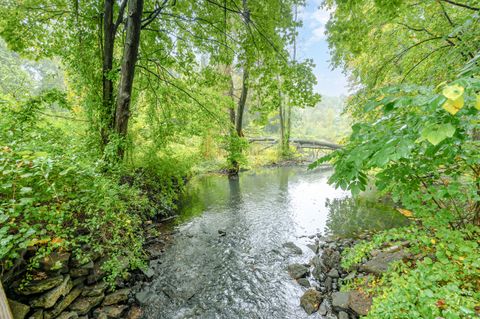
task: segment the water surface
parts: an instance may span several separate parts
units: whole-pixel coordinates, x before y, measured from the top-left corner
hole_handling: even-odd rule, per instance
[[[145,308],[146,318],[229,318],[321,318],[317,313],[309,317],[299,306],[299,299],[305,290],[288,276],[286,267],[293,262],[307,263],[314,253],[305,245],[312,242],[311,235],[327,232],[347,236],[363,227],[389,227],[398,223],[398,215],[386,209],[356,209],[356,202],[351,200],[347,192],[335,189],[327,184],[327,178],[332,173],[328,170],[309,171],[299,167],[270,169],[242,173],[238,180],[229,180],[224,176],[205,176],[197,178],[190,183],[188,193],[182,206],[177,231],[172,244],[155,267],[155,279],[148,288],[153,296]],[[303,249],[303,255],[297,255],[281,245],[287,242],[293,242]],[[361,218],[362,210],[370,220],[360,222],[348,220]]]

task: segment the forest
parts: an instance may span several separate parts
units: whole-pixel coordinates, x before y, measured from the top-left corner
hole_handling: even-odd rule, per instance
[[[311,246],[301,241],[286,245],[260,229],[250,237],[263,236],[256,249],[266,242],[278,242],[258,256],[258,269],[276,268],[268,276],[292,276],[296,286],[287,292],[270,295],[266,304],[293,305],[316,318],[445,318],[480,318],[480,0],[99,0],[1,0],[0,13],[0,317],[8,319],[89,318],[175,318],[166,311],[154,310],[141,297],[146,285],[135,287],[136,282],[154,282],[166,272],[152,266],[152,260],[166,261],[187,226],[210,217],[207,205],[213,196],[234,198],[226,204],[239,216],[250,197],[257,198],[247,208],[252,211],[288,213],[303,226],[311,215],[297,213],[292,203],[296,198],[289,192],[297,177],[309,185],[303,192],[304,197],[314,191],[322,209],[331,208],[329,223],[356,233],[316,237],[313,260],[303,262],[309,269],[297,276],[281,262],[261,259],[272,251]],[[309,9],[328,14],[324,32],[331,68],[341,71],[348,82],[348,95],[319,94],[316,61],[300,50]],[[244,312],[209,312],[222,303],[211,304],[196,315],[175,309],[179,318],[301,318],[296,309],[261,312],[269,310],[257,295],[234,304]],[[214,175],[211,182],[199,183],[208,199],[195,207],[195,217],[182,218],[182,213],[199,198],[188,197],[198,178]],[[214,231],[215,241],[231,239],[234,251],[245,249],[244,238],[224,224]],[[378,210],[390,219],[388,228],[362,233]],[[365,266],[379,255],[392,259],[381,273],[368,274]],[[185,245],[207,255],[218,244],[201,245],[202,232]],[[200,309],[199,291],[181,301],[185,308]],[[151,242],[162,243],[158,257],[152,258]],[[270,194],[271,183],[275,182],[278,168],[279,190]],[[327,180],[317,190],[312,175]],[[317,204],[316,199],[304,199],[307,210]],[[352,295],[362,300],[362,309],[353,306]],[[301,302],[281,299],[301,294]],[[178,217],[174,230],[163,228]],[[297,172],[281,168],[288,165],[301,169]],[[293,227],[283,235],[296,237]],[[170,301],[177,297],[163,289]],[[309,289],[298,288],[302,279]],[[362,221],[352,223],[345,215]],[[257,296],[259,304],[249,306]],[[345,306],[338,300],[346,295]]]

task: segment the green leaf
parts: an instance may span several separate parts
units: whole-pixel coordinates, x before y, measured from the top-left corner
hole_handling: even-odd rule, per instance
[[[456,130],[449,122],[445,124],[436,124],[430,125],[424,128],[421,133],[421,140],[428,140],[432,145],[437,145],[445,139],[453,136]]]

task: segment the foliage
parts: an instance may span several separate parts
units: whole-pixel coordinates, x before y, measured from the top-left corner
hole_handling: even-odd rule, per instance
[[[125,261],[132,267],[138,267],[142,262],[142,219],[140,214],[133,214],[132,211],[147,209],[148,201],[138,188],[118,184],[116,175],[108,176],[102,173],[103,162],[95,160],[95,153],[89,152],[79,140],[71,124],[67,130],[52,126],[49,121],[41,117],[39,110],[55,101],[57,105],[61,105],[63,94],[59,95],[57,91],[51,91],[30,99],[24,104],[6,103],[1,105],[2,117],[0,121],[0,162],[2,174],[0,176],[1,193],[0,215],[1,267],[7,270],[23,250],[33,248],[36,252],[30,263],[35,267],[40,259],[54,251],[73,250],[75,258],[88,260],[95,253],[109,254],[109,260],[104,266],[111,275],[110,280],[121,274]]]
[[[455,80],[447,84],[442,84],[436,88],[413,85],[390,86],[380,90],[379,97],[365,104],[365,112],[374,112],[375,119],[356,123],[353,127],[349,142],[345,147],[319,160],[315,165],[332,159],[335,170],[329,181],[345,189],[351,189],[355,195],[366,188],[369,174],[375,177],[375,183],[381,191],[391,193],[394,199],[426,222],[456,226],[478,219],[479,215],[478,206],[478,184],[480,161],[477,150],[480,145],[476,135],[479,128],[477,102],[477,92],[480,88],[478,68],[473,60],[459,75]],[[450,107],[452,101],[456,101],[458,108],[452,111]]]
[[[363,258],[368,257],[371,252],[387,243],[393,245],[407,241],[411,244],[407,251],[416,257],[413,260],[395,265],[380,280],[372,281],[367,287],[363,281],[350,284],[349,288],[361,289],[376,296],[371,310],[366,318],[436,318],[440,317],[448,319],[463,318],[474,318],[479,315],[478,302],[480,295],[479,283],[480,279],[480,258],[478,237],[480,233],[480,228],[472,226],[459,230],[453,230],[446,228],[430,229],[411,226],[387,231],[373,237],[371,241],[363,242],[344,252],[342,263],[343,267],[349,268],[360,262]]]

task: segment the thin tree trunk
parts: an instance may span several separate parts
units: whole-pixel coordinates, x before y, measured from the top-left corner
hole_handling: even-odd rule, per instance
[[[242,90],[240,98],[238,102],[237,115],[236,126],[236,130],[237,134],[239,137],[243,136],[242,127],[243,129],[243,116],[246,102],[248,94],[248,87],[249,73],[248,66],[245,66],[243,72],[242,86]]]
[[[118,154],[119,158],[123,158],[125,150],[125,140],[128,129],[128,123],[130,116],[130,109],[131,99],[135,70],[135,66],[138,56],[138,50],[140,41],[141,29],[141,20],[143,9],[143,0],[128,0],[128,13],[125,44],[121,72],[121,76],[116,104],[115,131],[122,139],[121,144],[118,149]]]
[[[114,121],[113,112],[113,81],[110,74],[113,64],[113,57],[115,34],[115,26],[113,21],[114,7],[115,0],[104,0],[104,7],[103,32],[104,39],[103,40],[103,64],[102,73],[103,95],[103,109],[101,123],[101,134],[103,147],[108,143],[110,130],[113,128],[113,119]]]

